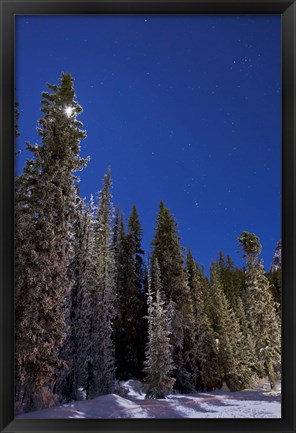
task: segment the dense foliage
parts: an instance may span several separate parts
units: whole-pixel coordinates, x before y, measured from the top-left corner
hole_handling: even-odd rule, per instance
[[[18,413],[82,398],[90,399],[100,395],[117,391],[120,381],[135,378],[147,383],[147,399],[163,398],[174,389],[180,391],[209,391],[221,388],[225,383],[231,391],[244,389],[257,377],[267,376],[274,387],[274,372],[280,368],[280,335],[281,272],[278,268],[267,275],[259,258],[261,248],[259,237],[244,230],[238,239],[247,263],[243,270],[235,266],[231,258],[220,252],[217,262],[212,262],[209,278],[193,257],[191,251],[182,247],[176,220],[170,210],[161,201],[157,217],[150,261],[146,259],[142,246],[142,230],[136,205],[126,221],[120,209],[113,210],[111,169],[107,170],[97,201],[91,197],[89,204],[79,197],[76,173],[86,166],[87,161],[80,157],[80,141],[86,136],[77,117],[83,109],[77,103],[71,74],[62,74],[59,85],[48,85],[50,92],[43,93],[42,107],[43,117],[39,122],[40,145],[26,144],[33,157],[27,161],[22,174],[16,179],[16,281],[16,405]]]

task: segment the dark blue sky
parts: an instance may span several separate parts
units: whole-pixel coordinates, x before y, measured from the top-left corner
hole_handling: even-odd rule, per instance
[[[198,262],[208,268],[211,261],[217,259],[219,250],[231,255],[237,265],[242,263],[236,237],[244,230],[254,232],[260,237],[263,248],[262,259],[269,270],[276,243],[281,236],[281,24],[279,16],[137,16],[16,16],[16,98],[20,103],[20,136],[17,147],[24,149],[24,141],[40,141],[36,133],[37,119],[41,117],[40,106],[41,92],[46,89],[46,82],[56,84],[62,71],[69,72],[74,76],[77,99],[85,110],[80,117],[88,136],[82,144],[82,154],[92,156],[89,165],[81,174],[80,190],[82,195],[87,197],[101,189],[101,182],[108,165],[111,166],[113,181],[113,203],[120,204],[127,218],[133,204],[137,206],[144,232],[143,247],[149,252],[160,200],[171,210],[178,222],[183,246],[190,247]],[[23,152],[17,161],[17,172],[22,168],[27,153]]]

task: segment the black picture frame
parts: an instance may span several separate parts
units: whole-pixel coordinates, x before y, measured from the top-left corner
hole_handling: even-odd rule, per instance
[[[0,168],[0,277],[1,338],[0,347],[1,366],[0,375],[0,422],[1,432],[106,432],[201,432],[281,432],[289,433],[295,432],[295,361],[295,314],[296,310],[295,295],[295,278],[296,262],[295,258],[296,178],[296,49],[296,7],[295,0],[191,0],[187,1],[165,0],[158,1],[124,0],[63,0],[59,1],[49,0],[0,0],[1,57],[0,112],[1,119]],[[282,407],[282,419],[277,419],[157,419],[126,419],[122,420],[84,419],[14,419],[14,175],[14,19],[16,15],[46,14],[147,14],[280,14],[282,21],[282,184],[283,306],[282,342],[283,346]]]

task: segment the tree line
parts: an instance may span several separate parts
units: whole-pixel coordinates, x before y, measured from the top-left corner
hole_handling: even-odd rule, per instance
[[[242,389],[250,385],[254,378],[267,376],[274,387],[274,370],[280,368],[280,320],[281,278],[279,272],[267,275],[260,260],[261,245],[257,235],[243,231],[238,240],[247,264],[242,270],[235,266],[230,257],[220,254],[218,260],[211,265],[209,278],[190,252],[181,246],[177,223],[173,215],[163,202],[160,203],[150,257],[146,260],[142,245],[142,230],[136,205],[132,209],[127,223],[120,208],[113,209],[111,169],[107,170],[101,191],[87,202],[79,196],[77,172],[85,168],[89,159],[80,157],[80,143],[86,136],[78,117],[82,110],[77,101],[71,75],[63,72],[57,85],[48,85],[49,91],[42,93],[42,114],[38,128],[41,144],[26,144],[33,157],[27,160],[23,172],[16,178],[15,193],[15,368],[16,374],[15,397],[17,412],[28,411],[78,399],[81,392],[87,400],[111,392],[120,392],[120,381],[132,378],[147,381],[147,398],[163,398],[175,389],[180,392],[207,391],[221,388],[225,382],[231,391]]]

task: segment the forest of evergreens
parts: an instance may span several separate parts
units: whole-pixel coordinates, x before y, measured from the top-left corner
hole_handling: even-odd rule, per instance
[[[86,167],[88,160],[80,157],[80,143],[86,136],[78,117],[82,109],[77,103],[71,74],[62,74],[59,83],[42,94],[42,117],[39,121],[40,144],[26,144],[33,157],[26,161],[23,171],[16,179],[15,198],[16,223],[15,228],[15,277],[16,383],[15,396],[17,412],[29,411],[77,399],[80,391],[89,399],[113,392],[120,393],[120,382],[131,378],[146,381],[148,399],[163,398],[173,390],[183,392],[219,390],[225,383],[232,392],[250,386],[256,378],[268,377],[272,388],[281,362],[281,271],[266,272],[259,257],[261,250],[260,239],[254,234],[243,230],[233,242],[239,244],[245,260],[245,268],[237,268],[230,257],[218,252],[217,261],[212,263],[208,277],[188,248],[181,245],[177,223],[171,212],[162,201],[156,218],[154,235],[149,252],[142,250],[142,228],[136,206],[132,208],[127,221],[119,207],[113,210],[111,168],[107,169],[102,185],[93,185],[94,191],[101,189],[98,195],[87,201],[79,196],[77,173]]]

